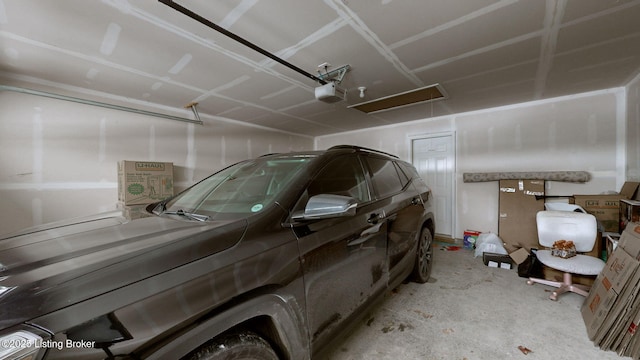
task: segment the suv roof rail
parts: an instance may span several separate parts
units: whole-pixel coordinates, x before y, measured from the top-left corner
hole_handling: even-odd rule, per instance
[[[363,147],[355,145],[337,145],[327,149],[329,150],[342,149],[351,149],[357,151],[362,151],[376,153],[381,154],[392,157],[398,159],[399,159],[399,157],[395,155],[385,152],[378,150],[365,147]]]

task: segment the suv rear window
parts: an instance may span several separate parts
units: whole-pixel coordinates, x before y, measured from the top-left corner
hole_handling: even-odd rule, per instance
[[[396,162],[394,162],[395,165],[399,175],[401,179],[402,185],[403,188],[409,184],[410,180],[409,176],[408,175],[405,171],[403,166]]]
[[[403,189],[403,184],[400,178],[397,170],[393,162],[389,160],[367,156],[365,158],[372,173],[373,183],[374,186],[379,198],[384,198],[399,192]]]

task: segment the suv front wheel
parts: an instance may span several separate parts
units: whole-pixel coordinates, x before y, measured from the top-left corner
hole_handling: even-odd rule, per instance
[[[258,360],[278,360],[278,356],[266,340],[252,332],[243,332],[239,333],[233,333],[221,336],[204,345],[186,358],[192,360],[233,360],[237,359]]]
[[[431,232],[427,227],[423,227],[421,231],[415,263],[411,279],[418,283],[425,283],[429,280],[433,263],[433,238]]]

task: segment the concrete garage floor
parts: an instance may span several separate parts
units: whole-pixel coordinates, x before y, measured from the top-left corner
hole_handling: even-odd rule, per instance
[[[453,359],[457,360],[492,359],[547,359],[588,360],[625,359],[613,352],[600,350],[588,338],[580,311],[584,298],[574,293],[561,295],[556,303],[548,299],[552,288],[541,284],[527,285],[526,279],[518,277],[517,271],[485,267],[480,257],[474,258],[473,250],[446,251],[444,245],[435,245],[435,261],[430,282],[423,285],[411,283],[403,284],[396,289],[358,325],[349,337],[328,354],[328,358],[334,360],[378,359]],[[531,350],[526,356],[518,347],[524,347]]]

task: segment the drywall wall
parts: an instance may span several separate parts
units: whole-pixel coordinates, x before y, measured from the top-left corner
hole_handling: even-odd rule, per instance
[[[627,112],[627,125],[625,130],[626,136],[626,155],[627,159],[626,166],[627,166],[626,171],[627,180],[634,181],[640,181],[640,75],[630,82],[626,88],[627,92],[627,102],[626,106]]]
[[[577,170],[590,172],[592,180],[585,184],[547,182],[546,193],[554,195],[591,194],[618,190],[625,179],[624,175],[625,153],[624,149],[625,105],[625,92],[623,88],[607,90],[468,113],[423,120],[395,126],[325,136],[316,138],[316,148],[321,149],[342,143],[355,144],[394,153],[406,160],[411,161],[411,139],[442,133],[455,133],[456,150],[455,189],[455,238],[461,238],[465,229],[498,232],[498,182],[462,183],[462,174],[468,172],[545,171]]]
[[[174,162],[175,190],[181,190],[219,169],[238,161],[268,153],[312,149],[314,139],[305,137],[203,117],[204,125],[186,123],[14,92],[2,91],[0,95],[0,182],[0,233],[7,233],[26,227],[72,217],[112,210],[117,206],[117,161],[124,160]],[[82,94],[72,94],[76,97],[87,96]]]
[[[288,151],[315,148],[322,149],[339,144],[356,144],[394,153],[407,160],[411,159],[411,139],[441,133],[454,133],[456,138],[456,193],[455,237],[460,237],[465,229],[497,230],[497,183],[462,183],[462,174],[466,172],[511,171],[585,170],[592,174],[593,180],[586,184],[548,183],[547,194],[599,193],[618,190],[624,180],[640,180],[640,79],[636,78],[627,87],[505,107],[411,122],[406,124],[338,134],[314,139],[213,119],[205,119],[205,125],[190,124],[10,92],[0,92],[0,195],[3,205],[0,209],[0,234],[28,226],[113,209],[117,200],[116,162],[124,159],[174,162],[176,189],[180,190],[220,168],[240,160],[269,152]]]

